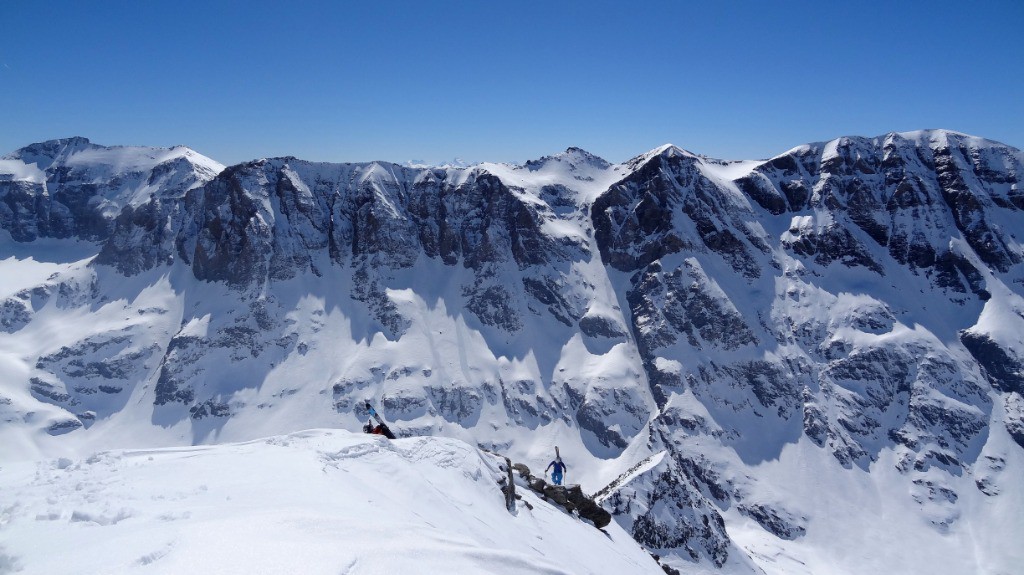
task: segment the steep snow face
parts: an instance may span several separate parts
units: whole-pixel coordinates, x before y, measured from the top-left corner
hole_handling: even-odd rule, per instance
[[[205,186],[189,191],[176,212],[126,207],[92,266],[69,265],[62,276],[39,288],[35,301],[23,288],[8,303],[13,323],[50,304],[65,305],[53,294],[102,294],[90,335],[71,330],[45,339],[66,316],[37,314],[37,329],[19,330],[18,342],[36,341],[41,353],[18,360],[16,370],[27,369],[30,393],[66,410],[65,415],[23,424],[60,434],[88,425],[93,438],[114,419],[148,417],[166,432],[160,442],[190,442],[289,431],[297,420],[359,429],[364,399],[373,399],[407,433],[445,433],[492,445],[548,455],[556,437],[596,457],[616,456],[643,430],[654,407],[625,320],[590,233],[589,210],[577,204],[576,194],[593,194],[593,181],[585,178],[553,189],[546,185],[570,163],[578,173],[614,172],[615,167],[576,149],[533,169],[525,167],[499,178],[489,169],[414,169],[388,164],[314,164],[290,158],[263,160],[229,168]],[[546,429],[544,445],[519,440],[523,429]],[[136,401],[155,406],[152,414],[128,415],[121,408]]]
[[[178,200],[188,190],[206,183],[223,169],[222,165],[187,148],[106,147],[93,144],[84,138],[71,138],[30,145],[0,159],[0,224],[17,241],[31,241],[39,237],[69,238],[74,237],[90,240],[102,240],[111,234],[114,218],[127,206],[136,207],[155,201]]]
[[[225,394],[239,391],[231,376],[197,378],[196,374],[221,369],[197,360],[212,353],[229,353],[243,333],[249,350],[282,350],[301,349],[304,363],[337,366],[316,376],[316,387],[331,391],[339,411],[362,418],[360,396],[380,396],[385,409],[421,432],[489,423],[494,429],[476,440],[506,446],[513,429],[577,420],[588,431],[582,439],[601,455],[618,453],[643,429],[652,405],[620,312],[605,305],[614,292],[595,253],[586,210],[578,208],[573,190],[587,186],[547,184],[566,163],[595,170],[613,169],[597,159],[573,151],[544,165],[504,172],[501,167],[485,165],[466,170],[416,170],[388,164],[345,165],[311,164],[291,159],[269,160],[233,168],[186,199],[187,217],[177,239],[177,253],[199,279],[222,281],[243,292],[272,281],[253,304],[242,332],[242,318],[215,317],[207,339],[183,338],[172,346],[175,357],[165,363],[156,388],[158,405],[210,403],[205,413],[230,414]],[[327,296],[296,311],[296,301],[308,293]],[[224,352],[212,352],[207,342],[220,340]],[[270,331],[275,333],[274,348],[262,343]],[[615,425],[607,425],[602,417],[615,415]],[[385,381],[391,393],[378,394]]]
[[[989,497],[986,482],[961,482],[962,476],[990,477],[993,462],[1002,470],[1007,449],[1019,456],[1020,341],[1021,316],[1021,252],[1013,231],[1022,227],[1021,206],[1016,203],[1022,170],[1019,151],[977,138],[942,132],[841,139],[802,147],[757,166],[730,166],[664,148],[635,160],[636,170],[596,200],[592,213],[604,261],[630,275],[625,290],[639,349],[659,407],[653,441],[675,455],[672,461],[699,489],[665,478],[681,475],[653,469],[635,480],[629,494],[608,500],[632,520],[640,540],[683,542],[678,533],[691,534],[683,548],[690,557],[728,548],[714,530],[698,535],[692,525],[716,525],[716,509],[732,509],[782,540],[799,540],[806,534],[808,514],[790,501],[762,497],[784,487],[746,470],[779,459],[790,446],[808,441],[831,453],[840,467],[875,470],[883,459],[903,476],[921,516],[940,534],[964,533],[958,523],[973,500]],[[671,489],[692,513],[706,512],[708,521],[686,523],[684,515],[657,513],[658,494]]]
[[[614,523],[601,531],[524,489],[510,514],[498,485],[502,460],[457,441],[439,438],[419,438],[394,441],[346,432],[316,430],[242,443],[203,447],[107,451],[80,458],[61,458],[5,466],[0,478],[4,537],[0,549],[0,565],[8,572],[43,573],[93,572],[144,573],[214,572],[219,573],[484,573],[507,574],[546,573],[656,573],[658,563]]]
[[[565,152],[527,162],[521,166],[487,163],[480,164],[481,168],[496,175],[508,185],[528,191],[555,209],[588,204],[596,197],[627,172],[626,166],[611,164],[605,160],[579,148],[568,148]]]
[[[928,572],[985,571],[1015,566],[1005,509],[1021,509],[1022,488],[1012,480],[1024,454],[1024,324],[1019,151],[978,138],[932,130],[810,144],[764,162],[730,162],[705,158],[667,145],[616,166],[576,148],[520,166],[414,167],[389,164],[320,164],[279,157],[235,166],[183,194],[121,209],[110,235],[98,246],[3,238],[0,325],[0,446],[14,458],[102,449],[240,441],[312,427],[360,428],[371,400],[402,436],[453,436],[543,468],[557,444],[569,463],[568,480],[602,496],[620,525],[676,569],[745,573],[857,572],[863,563],[883,571],[916,572],[897,545],[911,539],[929,550]],[[871,506],[807,504],[802,492],[856,493]],[[896,527],[877,526],[881,506],[900,510]],[[869,544],[880,555],[865,563],[858,549]],[[880,534],[855,538],[843,524]]]

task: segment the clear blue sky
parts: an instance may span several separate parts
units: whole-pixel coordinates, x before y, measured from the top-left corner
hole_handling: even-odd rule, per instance
[[[846,135],[872,135],[925,128],[949,128],[1024,147],[1024,0],[993,1],[777,2],[762,1],[628,2],[624,1],[452,2],[365,0],[360,2],[72,1],[0,0],[0,155],[36,141],[81,134],[100,144],[187,145],[226,164],[283,154],[321,161],[420,160],[523,161],[576,145],[616,162],[669,142],[696,152],[729,159],[769,157],[799,144]]]

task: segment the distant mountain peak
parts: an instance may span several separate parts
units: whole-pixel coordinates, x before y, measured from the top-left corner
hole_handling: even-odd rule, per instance
[[[432,169],[436,168],[445,169],[463,169],[473,167],[478,162],[472,162],[458,157],[448,160],[436,163],[428,162],[424,160],[410,160],[401,165],[409,168],[418,169]]]
[[[97,146],[86,138],[77,136],[75,137],[49,140],[42,142],[34,143],[19,149],[4,158],[19,160],[27,164],[36,164],[39,169],[43,170],[56,163],[60,163],[77,153]]]
[[[51,166],[72,163],[78,166],[95,165],[104,165],[115,171],[136,170],[148,170],[161,163],[184,158],[192,164],[213,175],[223,170],[224,166],[218,162],[186,146],[178,145],[171,147],[123,146],[105,146],[94,143],[85,137],[76,136],[34,143],[19,149],[3,158],[10,160],[17,160],[26,164],[35,164],[39,170],[48,170]]]
[[[569,147],[564,152],[557,154],[542,157],[536,160],[530,160],[525,163],[525,167],[535,170],[554,163],[563,163],[574,167],[591,166],[602,170],[608,168],[612,165],[602,158],[583,149],[578,147]]]
[[[661,155],[665,156],[686,155],[693,155],[686,151],[671,143],[667,143],[656,148],[649,152],[650,155]]]
[[[700,157],[692,153],[682,149],[670,143],[666,143],[645,153],[628,160],[625,164],[633,170],[647,163],[653,159],[658,158],[672,159],[673,158],[689,158],[695,160],[700,160]]]

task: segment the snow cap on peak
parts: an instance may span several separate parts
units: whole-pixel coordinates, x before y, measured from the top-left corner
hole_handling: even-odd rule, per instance
[[[100,147],[91,143],[87,138],[76,136],[75,137],[49,140],[42,142],[34,143],[19,149],[5,157],[5,159],[20,160],[27,164],[36,164],[39,169],[43,170],[56,163],[61,163],[68,158],[80,152],[93,148]]]
[[[92,145],[92,143],[88,138],[80,136],[74,136],[66,138],[61,138],[49,140],[42,142],[29,145],[25,148],[41,147],[46,148],[63,148],[67,147],[74,148],[83,148]]]
[[[906,141],[916,146],[939,147],[946,147],[955,142],[959,145],[965,144],[974,148],[1009,147],[1005,144],[992,140],[948,129],[927,129],[905,132],[891,132],[884,136],[885,142],[894,141],[892,142]]]
[[[699,157],[670,143],[668,143],[626,161],[626,165],[634,169],[650,161],[655,158],[688,158],[700,161]]]
[[[436,167],[447,169],[462,169],[469,168],[477,164],[474,162],[468,161],[458,157],[456,157],[450,160],[442,162]]]
[[[530,160],[525,163],[525,167],[535,171],[551,164],[562,163],[575,167],[590,166],[602,169],[608,168],[611,164],[602,158],[591,153],[579,147],[569,147],[564,152],[557,154],[545,156],[535,160]]]
[[[16,151],[3,158],[9,160],[17,160],[27,165],[34,165],[40,171],[44,171],[55,165],[74,166],[78,168],[98,169],[103,172],[119,173],[130,171],[142,171],[151,169],[159,164],[183,158],[203,171],[219,173],[225,166],[185,146],[180,145],[171,148],[136,146],[104,146],[92,143],[89,139],[82,137],[71,137],[32,144]]]
[[[88,138],[80,136],[73,136],[66,138],[58,138],[30,144],[19,150],[57,150],[65,148],[84,148],[93,144]]]
[[[678,157],[683,157],[698,158],[698,156],[675,145],[670,143],[667,143],[654,149],[647,153],[646,156],[652,158],[657,156],[669,158]]]
[[[570,147],[558,156],[574,163],[584,163],[602,168],[606,168],[611,165],[606,160],[579,147]]]
[[[947,139],[951,136],[958,137],[972,137],[967,134],[947,129],[924,129],[919,130],[900,132],[891,132],[886,136],[894,136],[913,141],[920,141],[931,140],[933,141]]]

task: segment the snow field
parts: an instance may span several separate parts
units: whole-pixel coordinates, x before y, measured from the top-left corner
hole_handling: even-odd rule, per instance
[[[855,575],[863,573],[902,573],[1011,575],[1020,572],[1024,554],[1016,537],[1024,520],[1024,502],[1018,493],[1005,492],[998,497],[988,497],[974,486],[974,476],[953,477],[934,468],[928,477],[934,484],[914,485],[908,494],[906,478],[896,470],[897,453],[885,449],[869,470],[843,468],[804,437],[798,443],[786,445],[779,458],[756,467],[758,499],[778,501],[779,506],[807,519],[807,535],[788,542],[770,535],[753,520],[740,515],[734,508],[725,514],[729,535],[766,573],[792,575]],[[1008,457],[1003,480],[1020,471],[1024,460],[1004,432],[996,432],[988,448]],[[954,501],[946,500],[940,492],[943,487],[955,490]],[[940,523],[955,517],[948,529]]]
[[[122,573],[346,573],[357,574],[420,573],[657,573],[655,561],[613,522],[603,532],[526,492],[514,515],[507,512],[498,484],[498,460],[454,439],[420,438],[389,442],[383,438],[332,430],[313,430],[249,442],[214,446],[102,452],[82,460],[63,458],[6,465],[0,471],[0,567],[23,574]]]

